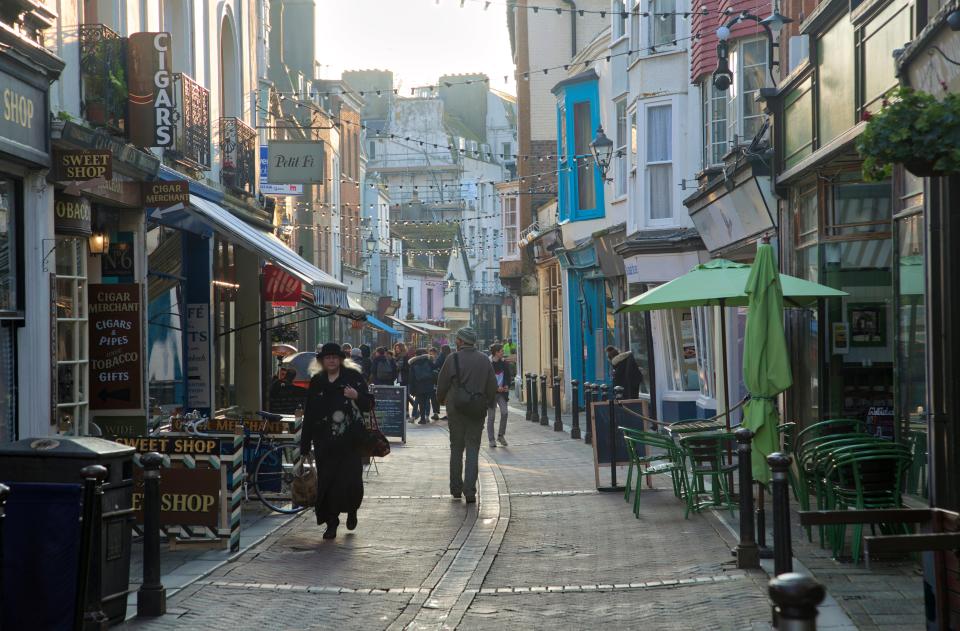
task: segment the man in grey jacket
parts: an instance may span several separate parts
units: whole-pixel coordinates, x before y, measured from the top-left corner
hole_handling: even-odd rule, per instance
[[[484,410],[493,405],[497,392],[496,377],[490,360],[475,348],[478,334],[471,328],[465,327],[458,330],[456,337],[457,351],[447,358],[440,371],[437,383],[437,395],[440,403],[446,405],[450,390],[461,386],[468,392],[481,394],[485,400]],[[485,416],[485,410],[474,417],[454,407],[447,406],[451,449],[450,464],[450,493],[457,500],[463,495],[468,504],[476,502],[476,483],[478,475],[478,457]],[[466,451],[466,469],[464,473],[464,451]],[[457,376],[457,365],[459,365],[459,386]]]

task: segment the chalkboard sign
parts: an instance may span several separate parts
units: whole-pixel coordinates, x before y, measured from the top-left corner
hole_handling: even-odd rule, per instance
[[[389,438],[399,438],[406,443],[406,415],[407,393],[405,386],[394,386],[372,385],[370,391],[375,401],[376,418],[384,435]]]
[[[620,401],[615,408],[615,418],[614,429],[616,437],[616,450],[614,462],[616,466],[625,466],[629,464],[629,457],[623,436],[617,427],[627,427],[640,431],[655,431],[643,419],[620,408],[619,405],[649,417],[649,401],[636,399]],[[599,467],[611,464],[610,449],[610,428],[609,401],[592,403],[591,429],[595,471],[598,489],[600,485],[599,478]]]

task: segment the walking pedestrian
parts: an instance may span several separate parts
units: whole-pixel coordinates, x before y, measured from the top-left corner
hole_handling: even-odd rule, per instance
[[[394,359],[390,357],[386,348],[381,346],[376,349],[376,353],[372,361],[372,370],[371,368],[372,382],[375,385],[393,385],[397,378],[397,366]]]
[[[428,352],[428,356],[430,360],[433,377],[433,388],[430,399],[432,410],[431,420],[440,420],[439,411],[439,403],[437,398],[436,389],[437,378],[442,365],[438,357],[438,349],[435,347],[431,347]]]
[[[492,364],[486,356],[476,350],[477,334],[471,327],[465,327],[457,331],[456,342],[458,350],[445,361],[438,378],[438,397],[440,402],[447,406],[451,450],[450,461],[450,492],[455,500],[463,496],[468,504],[476,502],[476,484],[478,473],[478,459],[485,412],[492,405],[497,392],[497,383]],[[464,451],[467,455],[464,467]]]
[[[398,384],[407,387],[406,394],[407,400],[404,406],[405,417],[412,421],[412,415],[407,414],[413,402],[409,389],[409,360],[407,348],[405,344],[401,342],[394,343],[394,352],[397,366],[398,376]]]
[[[434,381],[433,368],[426,349],[420,348],[409,362],[410,370],[411,391],[414,397],[414,418],[419,417],[419,424],[427,424],[430,408],[430,400],[434,391]]]
[[[372,368],[371,347],[366,344],[362,344],[359,346],[361,353],[361,358],[359,362],[362,374],[368,383],[372,380]]]
[[[450,345],[446,344],[441,345],[440,353],[436,362],[438,376],[447,358],[451,355],[452,351]],[[448,420],[448,416],[445,414],[440,417],[440,420]],[[437,400],[439,406],[439,397]]]
[[[347,342],[344,342],[341,347],[345,357],[351,357],[353,348],[351,344]]]
[[[341,347],[334,342],[323,345],[317,356],[322,368],[311,380],[306,403],[300,446],[302,454],[315,453],[318,478],[318,491],[315,509],[317,524],[327,523],[323,539],[332,539],[336,536],[340,513],[347,513],[347,528],[352,531],[357,525],[357,512],[363,499],[362,461],[360,451],[365,431],[359,411],[365,412],[371,410],[372,400],[358,366],[346,360]]]
[[[497,393],[493,404],[488,408],[486,421],[489,444],[490,448],[496,448],[498,443],[504,447],[508,446],[505,436],[508,414],[509,383],[511,383],[510,364],[504,360],[504,352],[501,344],[493,344],[490,348],[490,358],[497,383]],[[496,413],[499,408],[500,418],[499,428],[495,440],[494,429]]]
[[[606,347],[606,352],[612,367],[612,378],[614,387],[619,386],[623,388],[625,399],[638,399],[642,380],[642,373],[631,351],[620,352],[617,348],[611,345]]]

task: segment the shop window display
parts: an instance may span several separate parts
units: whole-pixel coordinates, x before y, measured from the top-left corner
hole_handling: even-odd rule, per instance
[[[665,354],[668,362],[667,379],[668,377],[667,389],[675,391],[691,391],[695,392],[700,389],[698,355],[694,330],[693,316],[689,309],[676,309],[659,312],[660,319],[662,323],[662,331]]]

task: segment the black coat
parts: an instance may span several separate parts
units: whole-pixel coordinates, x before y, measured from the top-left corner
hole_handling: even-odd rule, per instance
[[[308,390],[301,439],[301,451],[306,452],[312,447],[315,455],[318,477],[318,492],[316,512],[324,518],[333,517],[340,513],[355,511],[360,506],[363,496],[362,461],[359,449],[365,435],[365,430],[359,419],[355,419],[350,401],[343,394],[345,387],[349,386],[357,390],[359,396],[355,403],[360,410],[365,412],[370,410],[373,401],[361,373],[343,366],[337,379],[331,383],[323,371],[313,377]]]
[[[611,360],[614,386],[621,386],[624,390],[623,395],[624,399],[638,399],[642,381],[642,374],[632,352],[628,351],[614,356]]]

